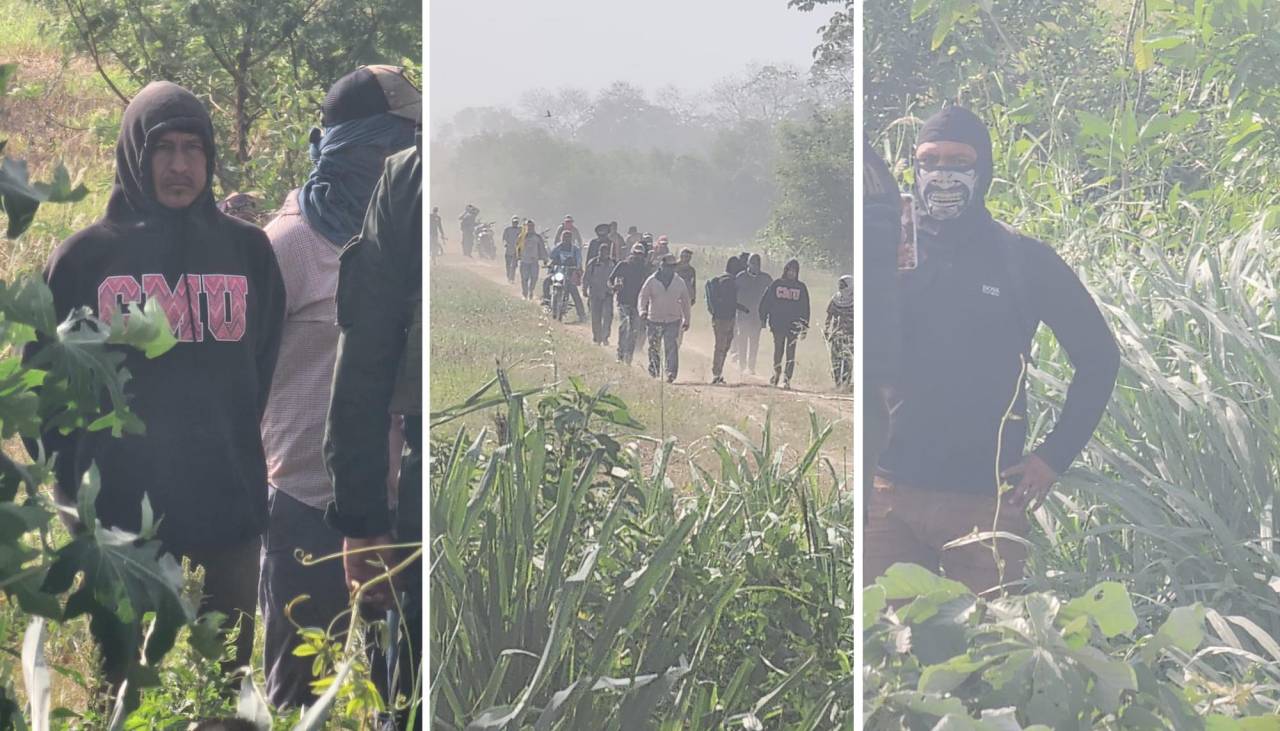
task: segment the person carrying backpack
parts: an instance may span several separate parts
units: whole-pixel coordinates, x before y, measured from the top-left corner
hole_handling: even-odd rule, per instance
[[[724,362],[733,341],[736,317],[739,312],[749,312],[748,308],[739,303],[736,276],[741,269],[741,264],[737,257],[730,257],[725,268],[726,274],[710,279],[706,283],[705,300],[711,317],[713,333],[715,339],[712,369],[712,384],[722,384],[726,382],[722,376]]]
[[[838,281],[837,291],[829,301],[823,331],[824,338],[829,346],[831,357],[833,381],[837,389],[845,390],[851,388],[853,375],[853,348],[854,328],[852,275],[843,275]]]
[[[1024,236],[992,218],[983,200],[993,177],[992,145],[986,125],[971,111],[950,105],[927,120],[916,139],[914,189],[918,218],[918,266],[899,275],[903,346],[895,379],[891,432],[871,494],[864,543],[866,581],[872,581],[895,562],[909,561],[943,573],[980,595],[1021,580],[1027,551],[1022,542],[1000,537],[947,550],[945,544],[970,533],[975,526],[1025,537],[1030,527],[1026,512],[1042,502],[1091,437],[1112,394],[1120,360],[1117,344],[1095,301],[1071,268],[1048,245]],[[1026,381],[1032,343],[1041,321],[1050,327],[1075,369],[1057,422],[1039,445],[1025,452],[1028,430]]]

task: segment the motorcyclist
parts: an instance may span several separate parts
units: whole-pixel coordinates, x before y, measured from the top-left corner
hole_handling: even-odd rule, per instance
[[[517,245],[521,230],[519,216],[512,216],[510,224],[503,232],[504,249],[507,279],[509,283],[515,284],[518,265]]]
[[[562,232],[559,242],[548,255],[549,273],[543,283],[543,303],[547,306],[551,306],[551,276],[558,268],[562,269],[565,275],[564,285],[567,292],[572,297],[579,322],[587,321],[585,309],[578,287],[578,282],[582,273],[581,250],[574,246],[572,232],[567,230]]]

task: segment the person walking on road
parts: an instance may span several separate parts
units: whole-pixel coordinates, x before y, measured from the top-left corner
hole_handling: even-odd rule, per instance
[[[797,341],[806,337],[810,319],[810,300],[806,285],[799,280],[800,264],[798,260],[792,259],[785,265],[782,276],[770,285],[760,303],[759,310],[762,324],[770,328],[774,340],[773,372],[769,385],[778,386],[780,379],[783,389],[790,389],[795,366]]]
[[[522,296],[526,299],[533,299],[539,274],[539,264],[546,259],[548,254],[544,239],[536,230],[534,221],[527,220],[523,231],[517,239],[516,254],[519,261]]]
[[[828,343],[831,355],[833,381],[838,390],[847,390],[851,388],[853,375],[853,342],[854,332],[852,275],[843,275],[838,281],[837,290],[829,302],[823,330],[824,338]]]
[[[637,242],[631,246],[630,256],[616,265],[609,278],[609,282],[616,293],[619,324],[617,354],[618,361],[628,364],[632,363],[635,346],[642,330],[643,325],[638,308],[638,297],[641,289],[651,273],[647,262],[646,249],[642,243]]]
[[[480,211],[473,205],[467,204],[463,212],[459,217],[462,237],[461,244],[464,256],[471,258],[474,244],[474,235],[476,226]]]
[[[715,340],[712,369],[712,384],[724,384],[723,365],[734,337],[735,323],[737,314],[749,311],[738,299],[736,274],[740,271],[741,264],[736,257],[730,257],[726,263],[725,274],[707,281],[706,302],[712,321],[712,327]]]
[[[430,217],[430,240],[432,256],[441,256],[444,252],[444,243],[447,237],[445,236],[442,219],[439,213],[439,207],[433,207]]]
[[[615,267],[610,246],[604,245],[599,248],[597,255],[587,263],[583,281],[583,293],[586,299],[591,318],[593,343],[608,346],[613,317],[613,300],[609,280]]]
[[[759,311],[760,302],[773,280],[771,275],[761,270],[761,257],[756,253],[747,258],[737,257],[738,261],[745,269],[736,276],[739,302],[747,308],[747,312],[741,312],[736,319],[736,331],[734,341],[737,363],[741,371],[755,375],[760,334],[763,326]]]
[[[655,378],[659,377],[662,362],[665,361],[665,375],[668,383],[674,382],[678,374],[679,358],[679,333],[689,327],[691,312],[689,292],[683,280],[675,272],[675,257],[669,253],[662,258],[660,269],[647,279],[639,294],[638,305],[641,318],[647,322],[649,366],[649,374]]]
[[[627,251],[628,244],[618,230],[619,225],[617,221],[612,221],[609,225],[609,230],[608,234],[611,244],[611,258],[616,261],[620,261]]]
[[[515,284],[519,263],[517,252],[517,245],[521,232],[519,217],[513,216],[509,225],[503,232],[502,237],[504,244],[504,249],[507,279],[509,283]]]

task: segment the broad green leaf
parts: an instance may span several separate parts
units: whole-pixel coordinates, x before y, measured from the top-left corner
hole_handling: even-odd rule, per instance
[[[863,589],[862,598],[863,625],[867,628],[871,627],[878,619],[887,606],[885,589],[877,583]]]
[[[167,317],[158,299],[152,298],[141,308],[128,303],[111,327],[106,343],[128,345],[144,351],[147,358],[156,358],[171,349],[177,342]]]
[[[990,664],[990,660],[976,660],[966,654],[956,656],[945,662],[926,667],[921,674],[917,688],[920,692],[946,694],[958,687],[974,673],[979,671]]]
[[[1096,622],[1105,636],[1109,638],[1132,632],[1138,626],[1138,619],[1133,609],[1132,602],[1127,589],[1120,582],[1102,582],[1091,589],[1082,596],[1072,600],[1065,605],[1059,615],[1060,618],[1069,621],[1083,615],[1088,616]]]
[[[884,590],[885,598],[890,601],[910,599],[926,595],[957,597],[969,593],[967,587],[956,581],[940,577],[927,569],[916,564],[896,563],[889,567],[883,575],[874,582]]]

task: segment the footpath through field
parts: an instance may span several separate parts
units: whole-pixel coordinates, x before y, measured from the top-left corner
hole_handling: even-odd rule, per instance
[[[552,382],[551,360],[560,380],[579,374],[592,389],[608,384],[611,391],[624,398],[652,436],[676,435],[683,451],[698,451],[697,442],[712,433],[718,424],[729,425],[757,441],[766,406],[771,414],[775,440],[799,451],[808,443],[811,431],[810,408],[820,423],[835,425],[823,452],[836,470],[847,475],[852,471],[852,398],[835,393],[829,378],[823,383],[829,361],[816,328],[802,345],[793,391],[769,387],[765,376],[741,375],[731,357],[724,371],[731,384],[710,386],[712,342],[708,315],[700,301],[694,308],[693,324],[680,349],[680,373],[674,385],[650,378],[646,370],[647,351],[642,338],[631,367],[615,362],[616,326],[608,348],[592,344],[589,323],[578,324],[571,306],[566,325],[551,321],[537,303],[524,301],[517,288],[506,281],[503,263],[447,255],[432,263],[430,319],[431,409],[439,409],[463,399],[492,375],[496,359],[509,366],[518,361],[518,386]],[[769,333],[763,333],[758,372],[770,373],[772,345]],[[825,300],[814,303],[815,316],[825,310]]]

